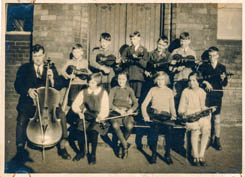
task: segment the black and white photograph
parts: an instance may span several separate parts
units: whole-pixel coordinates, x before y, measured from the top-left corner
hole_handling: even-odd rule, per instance
[[[227,174],[233,177],[243,175],[242,90],[242,76],[243,2],[238,0],[232,2],[212,1],[208,2],[168,1],[145,2],[133,1],[68,1],[16,0],[10,1],[4,0],[1,9],[2,29],[1,78],[1,133],[0,176],[16,176],[24,174],[28,176],[43,175],[104,175],[109,174],[134,176],[135,174],[149,176],[158,175],[162,176],[188,174],[212,175]]]

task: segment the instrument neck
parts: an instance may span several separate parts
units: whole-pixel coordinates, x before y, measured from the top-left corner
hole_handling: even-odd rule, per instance
[[[50,67],[49,63],[48,62],[47,68],[46,79],[45,88],[44,103],[44,107],[47,108],[48,106],[48,94],[49,82],[48,71]]]

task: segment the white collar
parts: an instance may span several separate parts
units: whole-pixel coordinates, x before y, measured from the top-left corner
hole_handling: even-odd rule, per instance
[[[134,46],[136,52],[139,48],[140,46],[140,45],[139,43],[137,46]]]
[[[38,67],[40,71],[42,74],[43,68],[43,64],[39,66],[38,66],[34,64],[35,71],[37,72]]]
[[[90,94],[94,93],[94,95],[98,95],[100,92],[102,88],[100,87],[99,87],[95,90],[90,90],[92,89],[88,88],[88,94]]]
[[[212,69],[215,69],[218,63],[217,59],[216,61],[213,65],[211,62],[211,66],[214,68]]]

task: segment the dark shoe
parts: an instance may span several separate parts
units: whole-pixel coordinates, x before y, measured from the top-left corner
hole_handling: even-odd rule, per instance
[[[206,148],[206,151],[209,147],[213,146],[213,142],[212,138],[210,138]]]
[[[218,151],[222,150],[222,147],[220,143],[220,138],[216,137],[215,138],[213,147],[217,150],[220,150]]]
[[[126,159],[128,156],[128,148],[125,149],[124,147],[123,149],[122,153],[123,151],[122,158],[122,159]]]
[[[64,147],[63,149],[60,149],[58,153],[58,155],[60,155],[63,159],[68,160],[72,159],[71,158],[70,153],[69,155],[67,151]]]
[[[73,159],[71,160],[74,161],[78,161],[83,158],[84,158],[84,154],[82,153],[77,153]]]
[[[91,155],[90,164],[92,165],[96,164],[96,156],[95,155]]]
[[[198,166],[199,165],[199,161],[198,158],[193,158],[192,165],[194,166]]]
[[[199,158],[199,162],[200,166],[207,166],[207,164],[204,159],[205,158]]]
[[[156,153],[153,153],[150,159],[150,164],[155,164],[156,163],[157,155]]]
[[[166,163],[169,165],[174,163],[173,162],[170,156],[165,156]]]

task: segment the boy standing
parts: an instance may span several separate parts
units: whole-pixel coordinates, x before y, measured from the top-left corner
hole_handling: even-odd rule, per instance
[[[164,35],[160,37],[157,42],[157,48],[150,52],[149,55],[149,61],[147,65],[147,72],[150,72],[151,75],[153,75],[157,72],[159,71],[163,71],[167,73],[168,73],[168,59],[170,54],[168,51],[168,40],[167,36]]]
[[[170,60],[170,65],[169,70],[170,74],[171,82],[175,96],[174,98],[175,100],[175,105],[176,111],[178,108],[180,99],[182,92],[188,85],[188,78],[189,74],[194,70],[190,67],[192,65],[183,65],[181,61],[181,59],[191,55],[195,60],[197,64],[197,59],[195,51],[190,47],[191,41],[190,35],[188,32],[184,32],[180,34],[180,47],[174,50],[171,54],[169,58]],[[181,129],[180,130],[176,130],[176,134],[177,136],[175,148],[177,148],[176,150],[180,152],[181,154],[185,154],[184,146],[184,142],[185,130]],[[178,62],[181,62],[179,66]],[[195,62],[189,62],[192,64]]]
[[[100,37],[100,47],[95,47],[92,51],[92,53],[90,61],[90,66],[95,69],[102,72],[103,74],[102,79],[102,83],[107,90],[108,92],[110,88],[110,83],[115,74],[112,67],[107,66],[101,62],[98,61],[104,61],[108,59],[110,56],[110,59],[113,58],[116,60],[116,58],[112,50],[111,49],[111,35],[108,33],[102,33]]]
[[[212,137],[211,138],[211,143],[216,150],[222,150],[222,148],[220,142],[220,134],[221,128],[220,121],[220,114],[221,110],[223,93],[222,91],[218,92],[212,90],[218,89],[216,90],[222,90],[224,86],[228,84],[226,73],[226,67],[220,63],[218,62],[219,56],[219,50],[217,47],[213,46],[208,49],[209,58],[209,62],[207,63],[202,64],[199,69],[202,74],[204,80],[203,83],[207,92],[207,106],[217,106],[217,108],[215,112],[213,112],[212,117],[214,120],[214,133],[215,137],[213,142]]]
[[[140,44],[141,39],[140,34],[138,31],[133,32],[135,33],[130,34],[131,46],[127,48],[126,48],[125,52],[123,52],[122,56],[122,60],[123,60],[126,66],[126,70],[128,71],[129,77],[129,82],[130,86],[134,91],[137,98],[140,98],[142,95],[142,86],[145,80],[144,77],[144,73],[148,60],[148,54],[147,49]]]

